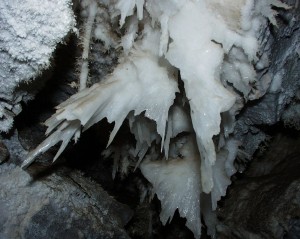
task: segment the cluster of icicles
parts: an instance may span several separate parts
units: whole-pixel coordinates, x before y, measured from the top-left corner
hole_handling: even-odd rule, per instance
[[[126,118],[128,120],[130,129],[136,140],[136,146],[124,145],[125,149],[113,147],[106,149],[106,155],[114,153],[118,161],[125,161],[135,157],[137,161],[136,166],[140,168],[144,176],[152,183],[154,191],[161,202],[162,208],[160,218],[164,224],[171,219],[177,208],[181,216],[187,219],[186,225],[194,234],[195,238],[201,238],[201,212],[208,227],[209,234],[214,235],[215,218],[213,212],[217,206],[217,201],[225,194],[231,175],[235,173],[234,161],[238,151],[239,143],[232,136],[236,115],[245,102],[259,97],[263,94],[257,85],[254,64],[268,67],[257,58],[259,47],[258,38],[261,28],[267,27],[267,18],[272,24],[276,24],[272,6],[287,8],[285,4],[275,0],[129,0],[109,1],[86,0],[81,3],[87,19],[84,39],[83,60],[80,77],[80,91],[58,106],[55,114],[46,121],[48,138],[29,154],[23,165],[27,167],[36,159],[34,158],[62,140],[61,146],[54,160],[61,154],[71,139],[77,140],[81,132],[105,118],[115,125],[108,142],[108,147]],[[91,38],[97,38],[104,42],[107,49],[122,46],[123,52],[118,65],[111,74],[90,88],[86,88],[86,80],[88,76],[88,50]],[[120,28],[125,28],[124,35],[118,39],[113,38],[111,26],[118,19]],[[179,77],[184,86],[179,90]]]

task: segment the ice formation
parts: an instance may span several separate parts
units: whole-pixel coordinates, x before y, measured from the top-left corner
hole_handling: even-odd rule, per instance
[[[105,154],[115,153],[116,171],[118,161],[134,157],[144,176],[152,183],[154,191],[162,203],[161,221],[165,224],[173,215],[176,209],[187,219],[187,227],[191,229],[197,239],[201,237],[201,212],[212,236],[214,235],[212,210],[216,209],[218,200],[225,195],[227,187],[230,183],[230,178],[235,171],[233,163],[238,151],[239,143],[232,136],[235,116],[245,101],[256,99],[262,95],[253,65],[258,62],[257,52],[260,48],[258,39],[261,29],[267,26],[267,18],[274,26],[276,13],[271,6],[288,8],[278,0],[236,0],[122,0],[108,1],[84,0],[82,5],[87,17],[80,82],[82,90],[57,107],[57,111],[46,123],[50,136],[28,155],[22,167],[28,167],[37,155],[44,152],[59,141],[63,142],[55,158],[57,158],[72,138],[77,140],[81,132],[104,118],[115,124],[108,143],[108,146],[127,117],[130,129],[136,140],[136,146],[125,145],[129,151],[109,147]],[[85,84],[88,73],[88,48],[92,36],[103,41],[106,47],[123,47],[123,53],[115,70],[99,83],[87,89]],[[108,37],[114,35],[112,25],[118,18],[120,27],[125,30],[121,37]],[[201,198],[207,198],[207,194],[211,199],[201,204]],[[93,19],[103,17],[92,26]],[[104,11],[108,12],[105,16],[98,14]],[[179,88],[179,81],[183,81],[183,87]]]

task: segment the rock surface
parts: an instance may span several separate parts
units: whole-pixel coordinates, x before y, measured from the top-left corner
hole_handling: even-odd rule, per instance
[[[278,27],[270,27],[262,36],[264,44],[262,51],[267,54],[271,64],[268,68],[257,70],[261,82],[264,82],[264,78],[269,78],[272,80],[266,94],[258,100],[249,102],[245,106],[242,112],[238,115],[234,134],[236,138],[242,142],[244,152],[251,157],[258,148],[260,144],[268,138],[265,130],[270,126],[282,121],[287,125],[295,128],[299,128],[300,111],[298,106],[293,106],[299,104],[300,80],[300,59],[299,55],[300,43],[300,6],[297,0],[286,0],[285,2],[292,8],[287,11],[280,11],[277,17]]]
[[[40,137],[43,131],[35,132],[34,127],[31,127],[32,132],[28,130],[19,135],[16,130],[10,137],[3,140],[0,150],[0,158],[7,158],[9,153],[9,159],[0,165],[0,239],[20,238],[31,239],[54,238],[70,238],[74,239],[79,238],[125,238],[129,238],[124,228],[132,216],[133,212],[129,207],[118,202],[112,197],[96,182],[85,176],[82,172],[59,165],[50,166],[48,161],[54,157],[50,152],[42,157],[39,163],[27,171],[22,170],[19,166],[27,152],[24,148],[30,145],[34,145],[36,138]],[[32,135],[31,139],[24,139],[24,135]]]
[[[230,189],[222,207],[220,209],[218,213],[221,222],[217,227],[219,238],[240,238],[262,239],[265,238],[282,238],[289,239],[300,238],[300,176],[300,163],[299,156],[300,134],[294,137],[278,135],[271,144],[268,153],[261,158],[256,158],[252,163],[241,180],[237,180]]]
[[[129,238],[126,233],[122,228],[129,220],[132,214],[131,210],[126,206],[117,202],[111,197],[98,185],[94,182],[84,177],[80,172],[63,168],[59,169],[55,168],[55,173],[43,171],[35,175],[31,175],[12,163],[5,163],[0,166],[0,212],[1,216],[0,221],[0,238],[4,239],[15,238],[41,239],[42,238]]]

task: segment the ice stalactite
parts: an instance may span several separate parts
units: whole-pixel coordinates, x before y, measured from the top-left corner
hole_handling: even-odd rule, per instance
[[[130,128],[136,139],[136,146],[128,145],[123,150],[112,147],[106,152],[106,156],[115,152],[114,176],[118,168],[117,161],[136,157],[136,165],[141,168],[143,175],[152,183],[154,191],[162,203],[161,221],[165,224],[173,215],[176,209],[187,219],[187,227],[191,229],[197,239],[201,237],[201,208],[210,234],[214,236],[214,217],[212,211],[216,209],[218,200],[225,195],[232,175],[235,171],[233,163],[238,151],[239,144],[232,135],[235,117],[245,102],[262,96],[265,92],[254,85],[259,85],[253,65],[259,61],[257,54],[260,47],[258,39],[261,29],[267,27],[267,18],[274,26],[276,13],[271,6],[289,8],[284,4],[276,0],[263,1],[243,0],[236,1],[202,0],[164,0],[134,0],[126,1],[122,0],[109,2],[104,1],[84,1],[86,8],[92,4],[98,3],[98,11],[108,10],[110,16],[96,23],[94,34],[97,39],[103,41],[107,47],[123,47],[123,52],[114,71],[100,82],[79,92],[57,107],[57,111],[46,123],[50,136],[28,156],[22,167],[28,167],[37,155],[44,152],[59,141],[64,141],[56,158],[72,137],[77,139],[82,129],[85,130],[106,117],[109,123],[115,122],[114,128],[109,139],[108,146],[113,141],[114,137],[126,118],[129,120]],[[118,39],[109,40],[108,32],[115,36],[113,26],[107,21],[115,22],[116,16],[123,31]],[[177,87],[181,79],[184,87]],[[203,206],[200,202],[200,198],[205,198]],[[97,19],[97,12],[92,17]],[[88,27],[85,32],[91,32]]]

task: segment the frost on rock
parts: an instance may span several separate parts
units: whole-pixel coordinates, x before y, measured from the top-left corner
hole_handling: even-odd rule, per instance
[[[198,239],[201,235],[201,210],[209,233],[214,236],[216,220],[213,210],[217,208],[217,201],[226,194],[226,189],[231,182],[230,177],[236,172],[234,161],[239,151],[240,144],[232,135],[235,124],[235,117],[246,102],[261,97],[269,86],[267,82],[258,82],[254,65],[266,65],[268,60],[264,54],[264,64],[258,57],[261,29],[267,27],[267,18],[274,25],[276,12],[271,9],[272,5],[284,8],[288,7],[277,0],[264,1],[240,0],[233,2],[229,0],[184,0],[180,1],[168,0],[163,1],[157,0],[104,1],[84,0],[81,5],[86,18],[96,21],[87,21],[83,51],[83,60],[81,72],[84,76],[81,91],[57,107],[56,113],[46,121],[48,138],[29,154],[22,167],[28,167],[38,154],[42,153],[60,141],[64,141],[55,158],[56,159],[72,138],[77,140],[81,132],[105,118],[114,125],[108,144],[112,142],[120,127],[127,118],[131,133],[135,136],[136,146],[125,143],[118,148],[111,146],[104,152],[104,156],[114,155],[114,175],[119,171],[128,173],[126,166],[133,157],[137,166],[153,186],[153,190],[162,202],[161,221],[165,224],[171,219],[177,209],[182,217],[186,217],[186,224]],[[93,38],[103,41],[107,49],[122,47],[123,51],[119,59],[119,63],[111,74],[89,88],[84,83],[88,74],[88,57],[89,45]],[[113,26],[117,21],[121,29],[117,34]],[[205,197],[203,205],[199,201]],[[113,36],[111,42],[107,36]],[[119,162],[123,167],[117,167]]]
[[[39,75],[41,71],[49,67],[51,57],[58,43],[62,41],[69,31],[74,28],[75,22],[70,0],[48,0],[44,1],[34,0],[2,0],[0,3],[0,86],[1,90],[0,95],[0,131],[6,132],[11,128],[13,121],[13,117],[21,111],[21,100],[26,101],[32,98],[33,94],[19,89],[20,84],[26,83]]]

